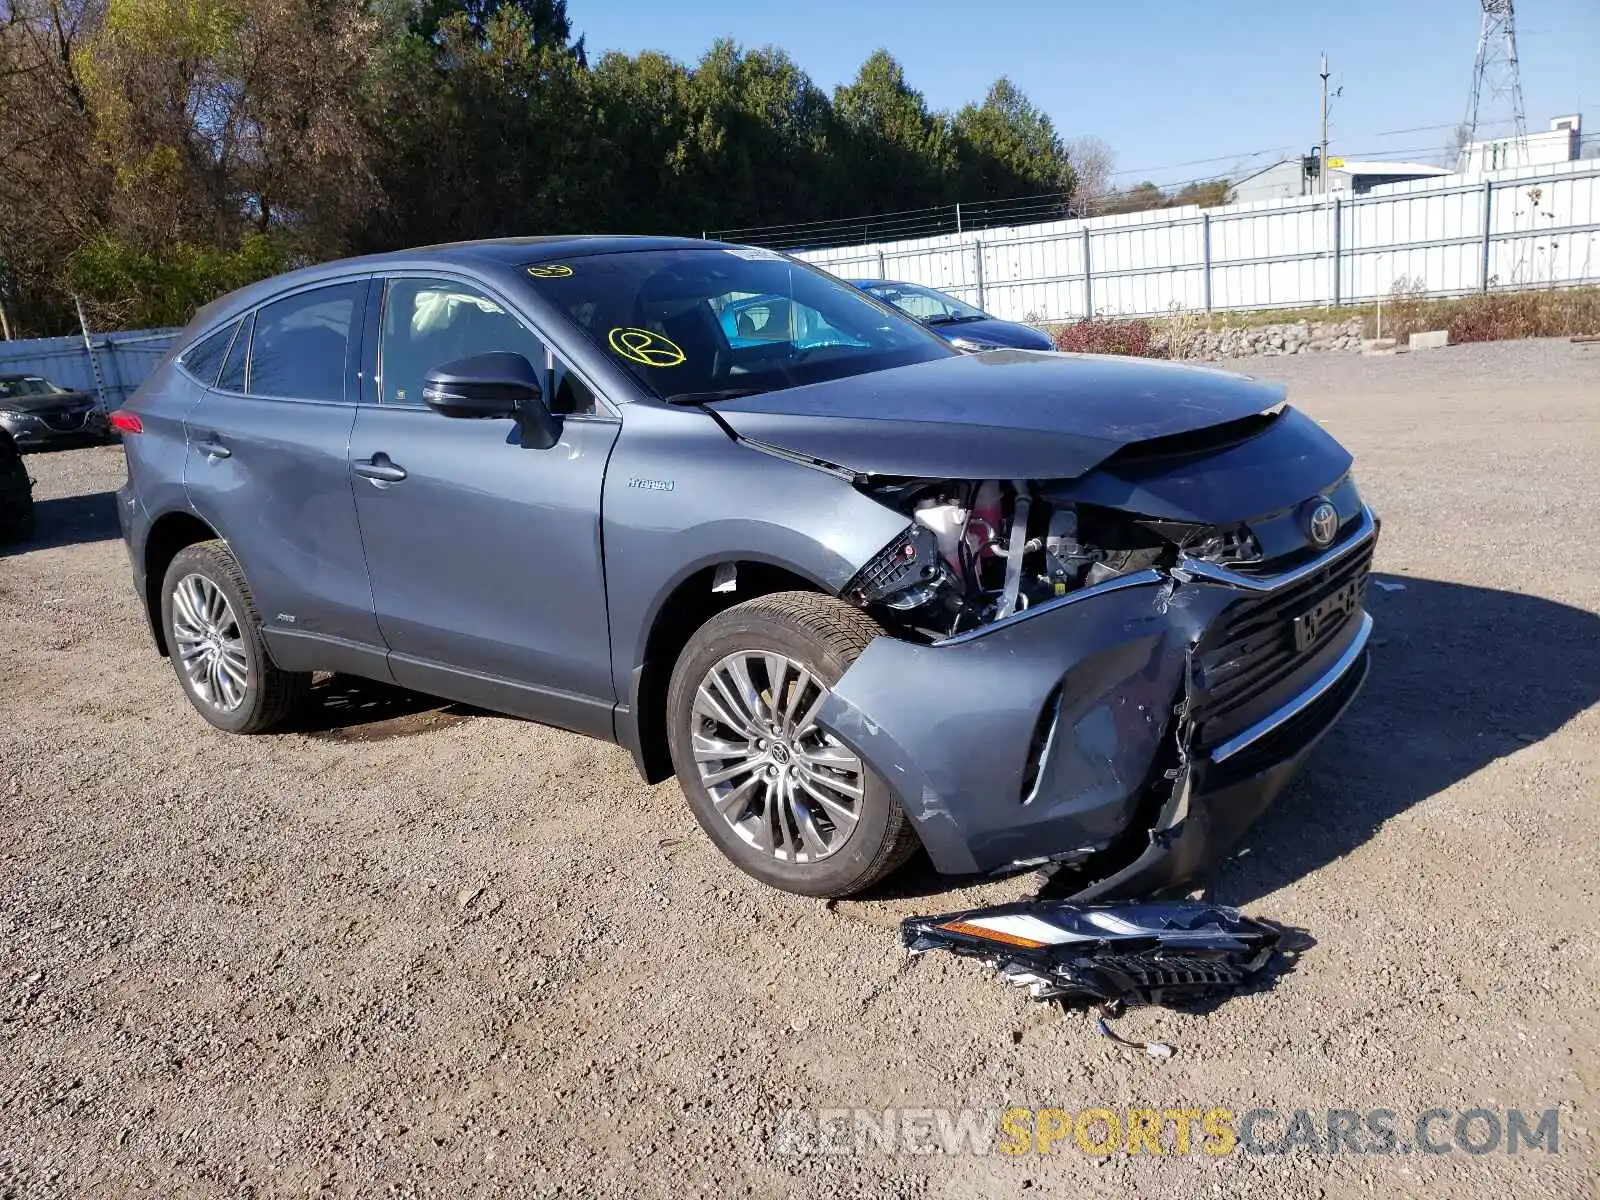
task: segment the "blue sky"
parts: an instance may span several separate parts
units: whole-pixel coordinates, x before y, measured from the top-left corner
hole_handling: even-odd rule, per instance
[[[670,0],[569,0],[569,14],[591,51],[656,49],[691,62],[719,35],[751,46],[773,44],[787,50],[816,82],[828,88],[851,79],[863,58],[882,45],[891,51],[935,109],[980,98],[994,77],[1008,74],[1054,121],[1065,137],[1094,133],[1111,144],[1121,185],[1148,178],[1165,184],[1267,164],[1284,152],[1302,153],[1318,136],[1318,53],[1329,53],[1332,87],[1344,87],[1331,109],[1330,155],[1424,158],[1450,140],[1450,127],[1465,114],[1480,17],[1477,0],[1054,0],[923,0],[786,0],[782,3]],[[1600,135],[1600,0],[1516,0],[1522,78],[1529,129],[1546,129],[1549,118],[1590,107],[1585,133]]]

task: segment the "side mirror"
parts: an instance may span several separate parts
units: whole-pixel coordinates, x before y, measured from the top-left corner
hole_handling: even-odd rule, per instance
[[[544,405],[538,372],[523,354],[501,350],[448,362],[427,373],[424,380],[423,401],[436,412],[450,418],[516,418],[521,426],[523,447],[547,449],[559,441],[559,423]]]

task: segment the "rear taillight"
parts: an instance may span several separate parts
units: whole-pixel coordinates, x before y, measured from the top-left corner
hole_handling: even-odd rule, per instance
[[[123,410],[117,410],[109,414],[109,423],[111,427],[124,433],[142,433],[143,428],[141,420],[136,414]]]

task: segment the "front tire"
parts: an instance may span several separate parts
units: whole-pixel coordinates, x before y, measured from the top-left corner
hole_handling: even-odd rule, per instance
[[[282,671],[272,662],[260,632],[260,620],[244,574],[224,542],[216,540],[193,544],[176,554],[164,577],[161,614],[168,651],[180,684],[197,711],[211,724],[227,732],[249,734],[270,732],[286,725],[309,692],[311,673]]]
[[[859,610],[831,597],[809,592],[787,592],[756,598],[715,615],[693,635],[675,665],[667,697],[668,740],[676,773],[696,818],[724,855],[744,872],[776,888],[808,896],[841,897],[856,893],[892,873],[917,847],[915,831],[883,783],[859,757],[814,723],[832,687],[882,628]]]

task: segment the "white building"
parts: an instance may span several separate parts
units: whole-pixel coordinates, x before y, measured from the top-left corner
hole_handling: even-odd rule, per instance
[[[1521,138],[1509,137],[1468,142],[1461,150],[1457,170],[1468,177],[1480,177],[1486,172],[1504,169],[1556,164],[1575,161],[1579,158],[1581,138],[1581,115],[1573,114],[1552,119],[1548,131],[1528,134]]]
[[[1329,193],[1363,195],[1378,185],[1450,175],[1448,168],[1416,163],[1347,160],[1330,155],[1327,184]],[[1285,199],[1317,194],[1322,191],[1321,182],[1309,169],[1315,166],[1315,159],[1294,158],[1281,161],[1242,179],[1232,187],[1232,201],[1236,203],[1272,199]]]

